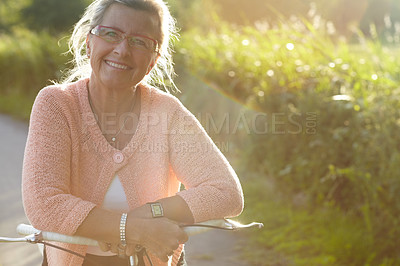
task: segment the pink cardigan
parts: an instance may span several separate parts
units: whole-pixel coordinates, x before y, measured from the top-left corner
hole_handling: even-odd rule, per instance
[[[130,210],[149,202],[177,194],[187,202],[196,222],[239,215],[243,207],[243,195],[239,181],[233,169],[196,119],[175,97],[154,88],[141,86],[141,114],[137,130],[130,142],[122,151],[113,148],[102,135],[89,105],[86,86],[88,78],[68,85],[64,87],[54,86],[47,87],[40,91],[33,105],[23,167],[23,201],[26,214],[32,225],[38,229],[73,235],[91,210],[96,206],[100,206],[110,183],[117,172],[125,191]],[[78,257],[49,247],[47,251],[49,265],[82,265],[82,259]],[[76,245],[62,244],[60,245],[84,255],[88,247]],[[182,247],[175,252],[172,265],[176,264],[181,252]],[[152,256],[155,265],[167,265]],[[179,191],[181,182],[187,190]]]

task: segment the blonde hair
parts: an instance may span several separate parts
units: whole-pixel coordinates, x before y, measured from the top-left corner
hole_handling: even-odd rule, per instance
[[[161,86],[168,92],[168,88],[177,89],[173,81],[174,71],[172,56],[173,50],[173,42],[178,38],[177,29],[175,25],[175,20],[171,15],[167,6],[162,0],[96,0],[87,7],[81,19],[77,22],[75,26],[69,42],[69,51],[73,56],[72,62],[75,66],[68,71],[62,83],[68,83],[82,78],[86,78],[90,77],[91,71],[90,61],[86,53],[86,41],[87,35],[92,28],[100,24],[106,11],[112,4],[117,3],[139,10],[148,12],[157,15],[160,21],[160,32],[157,40],[160,47],[160,55],[155,66],[142,82],[148,85]]]

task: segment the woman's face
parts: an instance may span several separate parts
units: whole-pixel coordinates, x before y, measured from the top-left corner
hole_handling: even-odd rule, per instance
[[[111,43],[93,34],[89,34],[87,46],[92,70],[91,79],[100,86],[105,86],[112,89],[116,89],[131,88],[137,85],[152,68],[154,65],[158,56],[157,52],[148,51],[144,51],[134,47],[130,47],[126,38],[120,43]],[[105,12],[101,25],[117,29],[129,35],[141,35],[149,37],[153,39],[157,39],[159,28],[158,17],[145,11],[139,11],[121,4],[112,4]]]

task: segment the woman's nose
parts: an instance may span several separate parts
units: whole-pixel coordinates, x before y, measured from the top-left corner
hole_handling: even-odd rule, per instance
[[[114,48],[114,52],[122,56],[124,56],[130,54],[131,48],[129,45],[127,38],[124,38],[120,43],[116,44],[116,46]]]

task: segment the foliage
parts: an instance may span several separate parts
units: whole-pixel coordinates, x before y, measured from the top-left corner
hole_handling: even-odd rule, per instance
[[[20,11],[29,4],[30,0],[3,0],[1,1],[0,2],[0,32],[4,31],[8,31],[12,26],[22,22],[23,18]]]
[[[292,16],[305,16],[318,10],[319,15],[332,21],[340,34],[347,36],[350,34],[349,28],[359,28],[366,34],[368,34],[370,25],[373,24],[378,30],[381,33],[385,32],[385,21],[387,17],[391,17],[394,23],[400,23],[400,2],[397,0],[333,0],[329,1],[323,0],[249,0],[245,2],[238,0],[214,0],[219,15],[225,20],[238,25],[252,25],[258,21],[265,21],[272,25],[278,23],[282,16],[287,20]]]
[[[35,96],[39,89],[50,83],[49,80],[55,80],[59,78],[61,74],[61,70],[65,68],[65,64],[70,58],[61,54],[68,50],[65,39],[60,41],[44,32],[38,33],[34,33],[25,29],[17,28],[10,34],[0,34],[0,79],[2,82],[0,89],[0,93],[4,99],[8,96],[14,99],[19,95],[25,95],[25,97],[32,98]],[[10,111],[10,108],[6,105],[2,105],[2,111]]]
[[[185,65],[200,78],[216,86],[221,91],[257,111],[249,114],[247,129],[250,142],[241,150],[243,167],[257,173],[261,180],[250,180],[256,184],[247,195],[250,212],[255,209],[262,214],[261,219],[273,226],[255,237],[264,247],[286,254],[298,265],[316,264],[321,265],[393,265],[398,262],[397,248],[399,244],[400,184],[398,166],[400,162],[400,138],[397,133],[400,128],[400,110],[399,65],[396,60],[400,54],[396,46],[384,47],[377,39],[367,40],[360,33],[358,43],[354,44],[336,36],[333,25],[319,19],[312,22],[301,19],[291,19],[274,28],[260,24],[257,28],[232,26],[220,22],[219,27],[206,33],[196,29],[186,33],[179,47],[179,62]],[[270,216],[269,209],[275,211],[270,198],[265,198],[266,184],[265,179],[274,186],[273,195],[281,195],[280,205],[293,212],[294,221],[279,222],[283,215]]]
[[[215,13],[215,6],[212,0],[193,1],[179,0],[170,0],[168,2],[173,17],[176,18],[177,25],[182,32],[192,28],[209,28],[212,22],[209,18],[211,13]]]
[[[312,210],[292,204],[287,202],[285,194],[275,192],[276,188],[268,179],[259,180],[255,174],[242,173],[247,176],[244,186],[247,197],[247,206],[242,217],[246,217],[247,222],[255,219],[264,223],[264,229],[260,231],[254,231],[253,240],[245,250],[244,255],[251,265],[263,266],[292,265],[300,266],[317,265],[353,266],[364,265],[378,265],[385,266],[398,265],[400,261],[397,256],[383,258],[379,258],[383,248],[379,242],[375,242],[363,220],[356,215],[348,213],[343,214],[341,210],[333,207],[328,207]],[[262,185],[263,193],[260,193],[260,185]],[[259,197],[250,196],[255,194]]]
[[[21,11],[23,15],[24,19],[24,24],[30,28],[38,31],[47,30],[54,32],[60,32],[68,30],[72,27],[72,25],[78,21],[81,14],[86,6],[83,0],[67,0],[69,1],[61,0],[32,0],[32,3]]]
[[[17,119],[25,121],[29,121],[31,111],[34,98],[34,95],[27,95],[17,91],[12,91],[5,94],[1,93],[0,98],[0,112],[8,114],[12,116]]]
[[[20,27],[22,26],[39,32],[45,30],[50,31],[53,33],[59,33],[70,29],[74,23],[78,20],[84,9],[92,0],[72,0],[68,1],[56,0],[2,0],[0,3],[0,32],[5,32],[10,33],[13,27]]]

